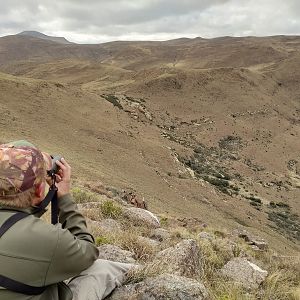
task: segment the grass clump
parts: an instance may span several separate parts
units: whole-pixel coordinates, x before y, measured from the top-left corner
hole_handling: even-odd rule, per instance
[[[130,251],[134,253],[134,258],[141,261],[146,261],[153,257],[154,253],[155,253],[153,247],[143,240],[139,239],[137,235],[133,234],[125,234],[127,235],[122,235],[117,243],[120,247],[126,250]]]
[[[95,238],[95,242],[97,246],[98,246],[106,244],[111,244],[112,240],[112,239],[106,236],[98,236]]]
[[[98,200],[96,195],[95,194],[85,190],[78,187],[74,187],[73,189],[72,187],[71,193],[75,202],[78,203],[82,203],[95,202]]]
[[[115,203],[111,200],[107,200],[103,202],[100,207],[103,217],[108,218],[116,219],[120,217],[122,213],[122,207]]]

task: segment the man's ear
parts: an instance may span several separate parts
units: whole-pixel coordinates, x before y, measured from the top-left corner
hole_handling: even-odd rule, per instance
[[[42,198],[44,193],[44,188],[43,184],[39,184],[35,186],[35,196],[38,198]]]

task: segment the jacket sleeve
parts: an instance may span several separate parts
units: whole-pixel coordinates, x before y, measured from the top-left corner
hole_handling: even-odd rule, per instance
[[[94,240],[91,234],[87,231],[87,227],[85,219],[76,209],[76,206],[70,195],[66,195],[58,200],[59,210],[59,222],[62,223],[56,226],[57,233],[57,243],[53,255],[45,280],[45,285],[47,285],[68,279],[78,275],[84,270],[91,266],[98,257],[99,253],[97,248],[94,243]]]

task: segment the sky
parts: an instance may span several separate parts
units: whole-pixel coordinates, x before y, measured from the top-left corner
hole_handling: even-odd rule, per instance
[[[48,35],[63,36],[70,41],[80,43],[98,43],[119,40],[166,40],[184,37],[199,37],[210,38],[224,36],[243,36],[300,35],[300,0],[0,0],[0,36],[15,34],[25,30],[32,30],[39,31]]]

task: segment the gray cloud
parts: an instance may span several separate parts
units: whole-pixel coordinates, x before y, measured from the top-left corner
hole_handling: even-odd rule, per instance
[[[87,0],[62,0],[58,1],[46,0],[0,0],[0,35],[13,34],[25,30],[37,30],[47,34],[64,36],[72,41],[81,42],[100,42],[119,39],[166,39],[187,36],[213,37],[227,35],[233,35],[237,36],[252,35],[300,34],[300,2],[296,0],[213,0]]]

